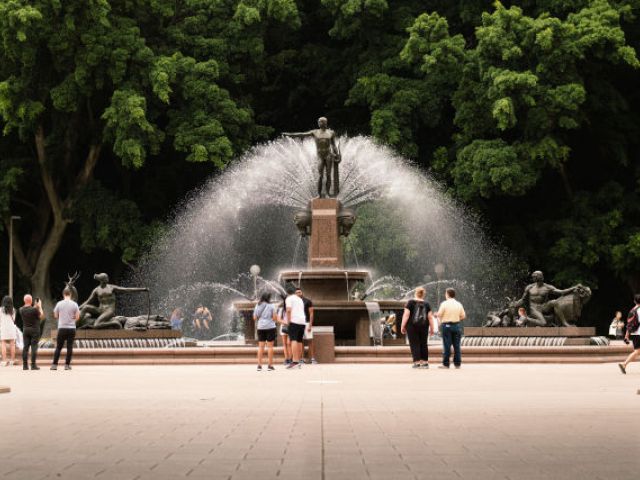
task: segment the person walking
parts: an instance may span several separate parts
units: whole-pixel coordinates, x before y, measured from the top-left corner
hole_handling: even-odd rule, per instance
[[[288,325],[288,333],[291,341],[292,357],[292,362],[286,367],[289,369],[297,367],[301,367],[300,361],[302,357],[303,341],[304,333],[306,326],[306,321],[304,311],[304,304],[301,298],[295,294],[296,289],[290,284],[286,290],[288,295],[285,301],[287,323]]]
[[[0,338],[2,359],[4,366],[13,366],[15,362],[16,339],[17,335],[15,321],[15,311],[12,298],[10,296],[6,296],[2,299],[2,303],[0,309]],[[9,347],[10,353],[10,360],[7,360],[7,346]]]
[[[40,322],[45,316],[39,299],[34,303],[33,298],[30,294],[26,294],[23,298],[24,305],[19,310],[22,321],[23,329],[23,348],[22,352],[23,370],[29,370],[29,352],[31,352],[31,370],[37,370],[41,369],[37,365],[37,360],[38,344],[40,337]]]
[[[68,288],[63,289],[63,300],[58,302],[54,309],[54,317],[58,320],[57,341],[52,364],[50,370],[56,370],[63,345],[66,343],[66,347],[65,370],[71,370],[71,364],[73,352],[73,348],[76,332],[76,323],[80,317],[80,311],[77,303],[71,299],[72,291]]]
[[[304,310],[306,323],[303,341],[307,341],[310,361],[311,364],[317,364],[315,357],[315,352],[313,340],[313,331],[314,313],[313,302],[309,298],[304,297],[302,289],[299,286],[296,290],[296,295],[302,299],[304,306]],[[301,361],[303,364],[304,360],[304,345]]]
[[[268,365],[267,369],[271,371],[275,370],[273,363],[273,356],[274,344],[277,333],[276,322],[277,318],[275,308],[270,302],[270,294],[266,292],[261,295],[259,302],[254,309],[253,316],[254,322],[257,322],[258,342],[258,346],[257,359],[258,363],[257,370],[262,372],[262,362],[265,344],[267,345],[268,351]]]
[[[439,368],[449,369],[450,365],[450,352],[452,345],[454,350],[454,362],[455,368],[460,368],[461,364],[461,351],[460,342],[461,344],[462,331],[460,323],[465,319],[466,315],[462,304],[455,299],[456,291],[452,288],[447,288],[445,294],[446,300],[440,304],[437,316],[442,326],[443,346],[443,359],[442,364]]]
[[[409,300],[405,306],[402,320],[401,329],[402,334],[408,335],[409,343],[413,361],[413,368],[429,368],[428,359],[428,336],[433,335],[434,330],[433,315],[429,303],[425,301],[426,290],[421,286],[416,289],[414,299]]]
[[[291,344],[290,339],[288,333],[288,327],[286,315],[286,307],[285,303],[286,297],[282,295],[282,301],[281,305],[278,310],[277,317],[280,324],[280,334],[282,339],[284,360],[283,364],[286,366],[292,363],[292,357]]]
[[[625,343],[627,343],[631,340],[633,346],[633,350],[623,363],[617,364],[623,374],[626,374],[626,369],[629,363],[635,360],[640,354],[640,294],[634,294],[634,301],[635,305],[630,311],[627,318],[626,331],[624,339]]]

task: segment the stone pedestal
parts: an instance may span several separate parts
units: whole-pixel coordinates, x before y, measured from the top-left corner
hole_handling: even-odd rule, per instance
[[[358,318],[356,325],[356,330],[355,334],[356,340],[356,345],[361,346],[367,346],[371,345],[370,326],[370,322],[368,316],[363,315]]]
[[[334,330],[332,326],[323,326],[319,327],[313,326],[313,340],[316,360],[320,363],[335,363],[335,341]]]
[[[311,206],[312,214],[311,235],[308,252],[308,267],[312,269],[317,268],[331,268],[342,269],[344,264],[338,224],[338,213],[340,209],[340,204],[337,199],[325,198],[318,198],[311,201]]]

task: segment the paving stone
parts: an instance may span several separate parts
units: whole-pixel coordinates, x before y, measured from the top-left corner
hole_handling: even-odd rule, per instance
[[[404,365],[315,365],[293,373],[279,369],[268,377],[256,375],[250,366],[80,366],[67,376],[46,371],[34,376],[21,375],[21,370],[3,370],[3,384],[12,385],[12,394],[2,396],[3,432],[11,432],[0,462],[0,478],[100,479],[127,480],[276,478],[287,479],[323,480],[432,479],[526,480],[533,479],[636,479],[637,463],[621,445],[640,431],[640,416],[628,414],[637,411],[637,382],[640,374],[620,376],[615,365],[490,365],[474,364],[456,372],[428,372],[419,379]],[[307,383],[331,379],[339,384]]]

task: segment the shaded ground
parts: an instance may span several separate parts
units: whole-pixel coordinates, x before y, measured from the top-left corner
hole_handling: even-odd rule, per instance
[[[631,365],[628,376],[621,375],[614,364],[594,365],[466,365],[460,370],[413,370],[405,365],[316,365],[293,371],[257,372],[251,366],[78,366],[72,372],[0,368],[0,384],[10,385],[13,393],[0,395],[2,418],[0,478],[124,479],[241,479],[272,478],[314,480],[353,478],[390,479],[464,478],[475,479],[637,479],[639,460],[629,447],[640,442],[640,364]]]

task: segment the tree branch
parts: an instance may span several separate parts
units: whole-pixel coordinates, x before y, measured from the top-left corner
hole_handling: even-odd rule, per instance
[[[95,144],[90,146],[89,152],[86,158],[83,166],[76,179],[76,187],[81,187],[85,186],[92,177],[98,160],[101,152],[102,144]]]
[[[62,220],[62,214],[63,212],[62,203],[55,187],[55,183],[51,175],[47,164],[47,160],[44,130],[41,124],[36,128],[35,137],[35,143],[42,181],[53,213],[56,220]]]

